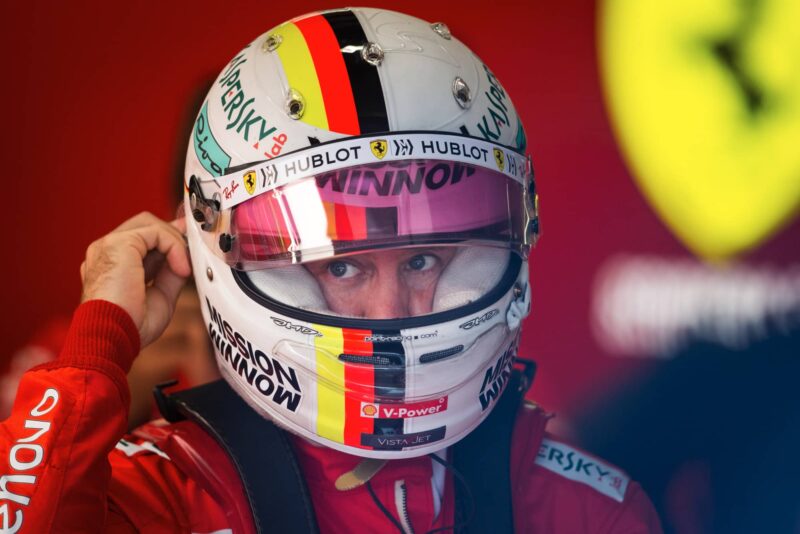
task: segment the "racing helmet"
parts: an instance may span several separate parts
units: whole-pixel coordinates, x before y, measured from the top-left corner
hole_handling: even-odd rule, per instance
[[[537,201],[524,131],[511,100],[493,72],[443,25],[390,11],[360,8],[317,12],[291,19],[253,40],[223,68],[198,113],[187,152],[185,175],[187,237],[203,313],[223,378],[254,410],[286,429],[319,444],[359,456],[386,459],[415,457],[445,448],[467,435],[490,413],[507,382],[515,357],[521,321],[530,309],[527,255],[538,234]],[[337,265],[359,255],[434,249],[448,251],[425,313],[378,318],[335,310],[311,266]]]

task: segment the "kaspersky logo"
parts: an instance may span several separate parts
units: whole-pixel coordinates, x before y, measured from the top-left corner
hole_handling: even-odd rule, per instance
[[[440,413],[447,409],[448,397],[444,396],[434,400],[410,404],[381,404],[365,402],[361,402],[361,416],[368,418],[397,419],[413,418]]]

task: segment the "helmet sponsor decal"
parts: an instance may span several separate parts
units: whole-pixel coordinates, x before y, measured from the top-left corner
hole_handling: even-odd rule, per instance
[[[394,148],[394,154],[397,156],[409,156],[413,155],[414,149],[413,143],[409,140],[403,139],[393,139],[392,144]]]
[[[287,140],[287,135],[282,133],[272,136],[278,129],[265,118],[255,111],[255,97],[247,97],[239,79],[241,67],[247,62],[245,55],[246,47],[244,51],[232,59],[217,82],[221,89],[220,103],[227,119],[226,130],[234,129],[246,142],[251,143],[253,148],[262,152],[265,157],[270,158],[278,155]],[[261,143],[270,136],[271,137],[262,147]],[[273,141],[272,146],[268,142]]]
[[[271,316],[273,323],[277,325],[285,328],[289,330],[292,330],[305,335],[322,336],[320,332],[312,328],[299,324],[294,324],[286,320],[279,318]]]
[[[418,194],[424,188],[431,191],[439,189],[447,185],[454,185],[460,182],[462,178],[472,176],[475,172],[474,167],[443,162],[432,162],[432,165],[420,165],[416,167],[416,172],[410,173],[407,168],[387,169],[378,169],[374,171],[370,169],[352,168],[329,172],[317,176],[316,181],[320,189],[328,188],[332,192],[363,196],[376,195],[381,197],[394,196],[405,194]]]
[[[499,309],[496,308],[487,312],[482,315],[469,320],[459,325],[459,328],[466,330],[468,330],[478,326],[488,321],[499,314]]]
[[[494,148],[493,151],[495,162],[498,168],[502,172],[505,167],[504,155],[502,150],[498,148]]]
[[[325,166],[336,165],[350,161],[359,161],[359,152],[362,147],[357,145],[337,148],[333,147],[320,153],[316,153],[303,157],[286,160],[278,170],[282,170],[282,177],[287,180],[296,177],[304,176],[310,169],[316,169]]]
[[[202,166],[213,176],[218,177],[223,175],[226,171],[230,164],[231,160],[230,156],[223,150],[212,134],[208,117],[208,102],[206,101],[201,109],[194,126],[193,136],[192,136],[195,153]]]
[[[378,159],[383,159],[387,152],[387,143],[385,139],[379,139],[370,142],[370,148],[373,155]]]
[[[384,435],[370,434],[361,434],[361,445],[372,448],[375,450],[401,450],[412,447],[429,444],[444,439],[447,427],[443,426],[428,431],[424,431],[407,434]]]
[[[256,185],[256,175],[255,171],[248,171],[243,177],[243,181],[246,191],[251,195],[254,193]]]
[[[497,361],[495,365],[490,367],[486,370],[480,391],[479,398],[481,406],[481,410],[485,411],[493,402],[497,400],[502,393],[507,382],[511,374],[516,352],[513,343]]]
[[[302,400],[302,392],[295,369],[260,350],[232,327],[206,298],[206,302],[211,320],[207,326],[212,342],[221,358],[252,387],[274,404],[295,413]]]
[[[379,332],[372,332],[365,336],[364,341],[377,342],[387,342],[391,341],[398,342],[422,339],[427,339],[436,338],[438,335],[438,330],[431,332],[427,332],[414,335],[398,333],[396,334],[390,334]]]
[[[502,152],[502,174],[524,186],[530,181],[528,159],[516,152],[479,139],[444,133],[399,133],[387,135],[384,147],[386,151],[383,161],[388,162],[408,160],[410,154],[419,159],[447,160],[441,164],[452,166],[459,163],[474,165],[496,172],[499,165],[493,152],[497,148]],[[376,163],[370,144],[375,139],[363,138],[348,138],[313,146],[301,151],[287,154],[260,164],[256,167],[227,174],[225,178],[240,182],[244,174],[254,171],[258,174],[254,195],[259,195],[310,176],[329,174],[329,181],[339,171],[359,165]],[[231,208],[253,197],[242,190],[221,203],[221,209]],[[206,198],[211,198],[221,190],[217,180],[204,180],[199,183]],[[444,180],[430,178],[438,186],[444,185]],[[349,193],[353,187],[347,187]]]
[[[374,418],[401,419],[420,417],[440,413],[447,410],[448,398],[446,395],[438,399],[410,404],[380,404],[365,402],[361,402],[361,413],[363,417]]]
[[[495,141],[499,140],[504,130],[511,125],[508,114],[508,101],[506,93],[496,77],[486,65],[483,65],[490,87],[484,94],[489,101],[489,105],[477,125],[478,130],[485,139]]]

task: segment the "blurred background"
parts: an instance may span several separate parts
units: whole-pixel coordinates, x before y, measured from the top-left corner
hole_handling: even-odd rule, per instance
[[[731,532],[757,524],[763,532],[800,531],[798,477],[788,481],[800,427],[798,393],[800,306],[800,74],[800,2],[759,0],[494,2],[386,1],[378,5],[445,24],[490,66],[511,96],[525,125],[537,175],[543,235],[532,257],[533,311],[524,329],[521,356],[535,358],[540,368],[530,397],[557,414],[553,428],[624,467],[643,483],[663,515],[668,532]],[[307,11],[340,6],[338,2],[198,2],[17,2],[4,6],[0,35],[6,66],[0,93],[5,106],[0,154],[5,164],[10,216],[2,269],[2,343],[0,374],[12,368],[14,354],[53,348],[80,296],[79,267],[87,245],[142,209],[170,219],[176,211],[175,193],[192,122],[209,82],[245,43],[283,20]],[[735,478],[741,469],[755,473],[749,480]],[[744,495],[727,495],[722,488],[741,488]]]

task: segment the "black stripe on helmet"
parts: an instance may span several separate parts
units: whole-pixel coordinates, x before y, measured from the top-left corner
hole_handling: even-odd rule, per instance
[[[377,67],[369,64],[361,57],[361,48],[367,44],[367,38],[363,29],[355,14],[348,10],[323,13],[323,17],[328,21],[337,39],[343,57],[350,82],[357,113],[361,134],[376,133],[389,131],[388,119],[385,100]]]
[[[383,399],[390,398],[402,402],[405,396],[406,378],[405,360],[406,356],[402,343],[402,336],[400,330],[388,330],[384,331],[373,331],[373,354],[392,354],[397,364],[390,366],[377,366],[374,373],[374,381],[375,397]],[[374,423],[374,434],[379,435],[396,435],[403,434],[403,419],[389,419],[375,418]]]

